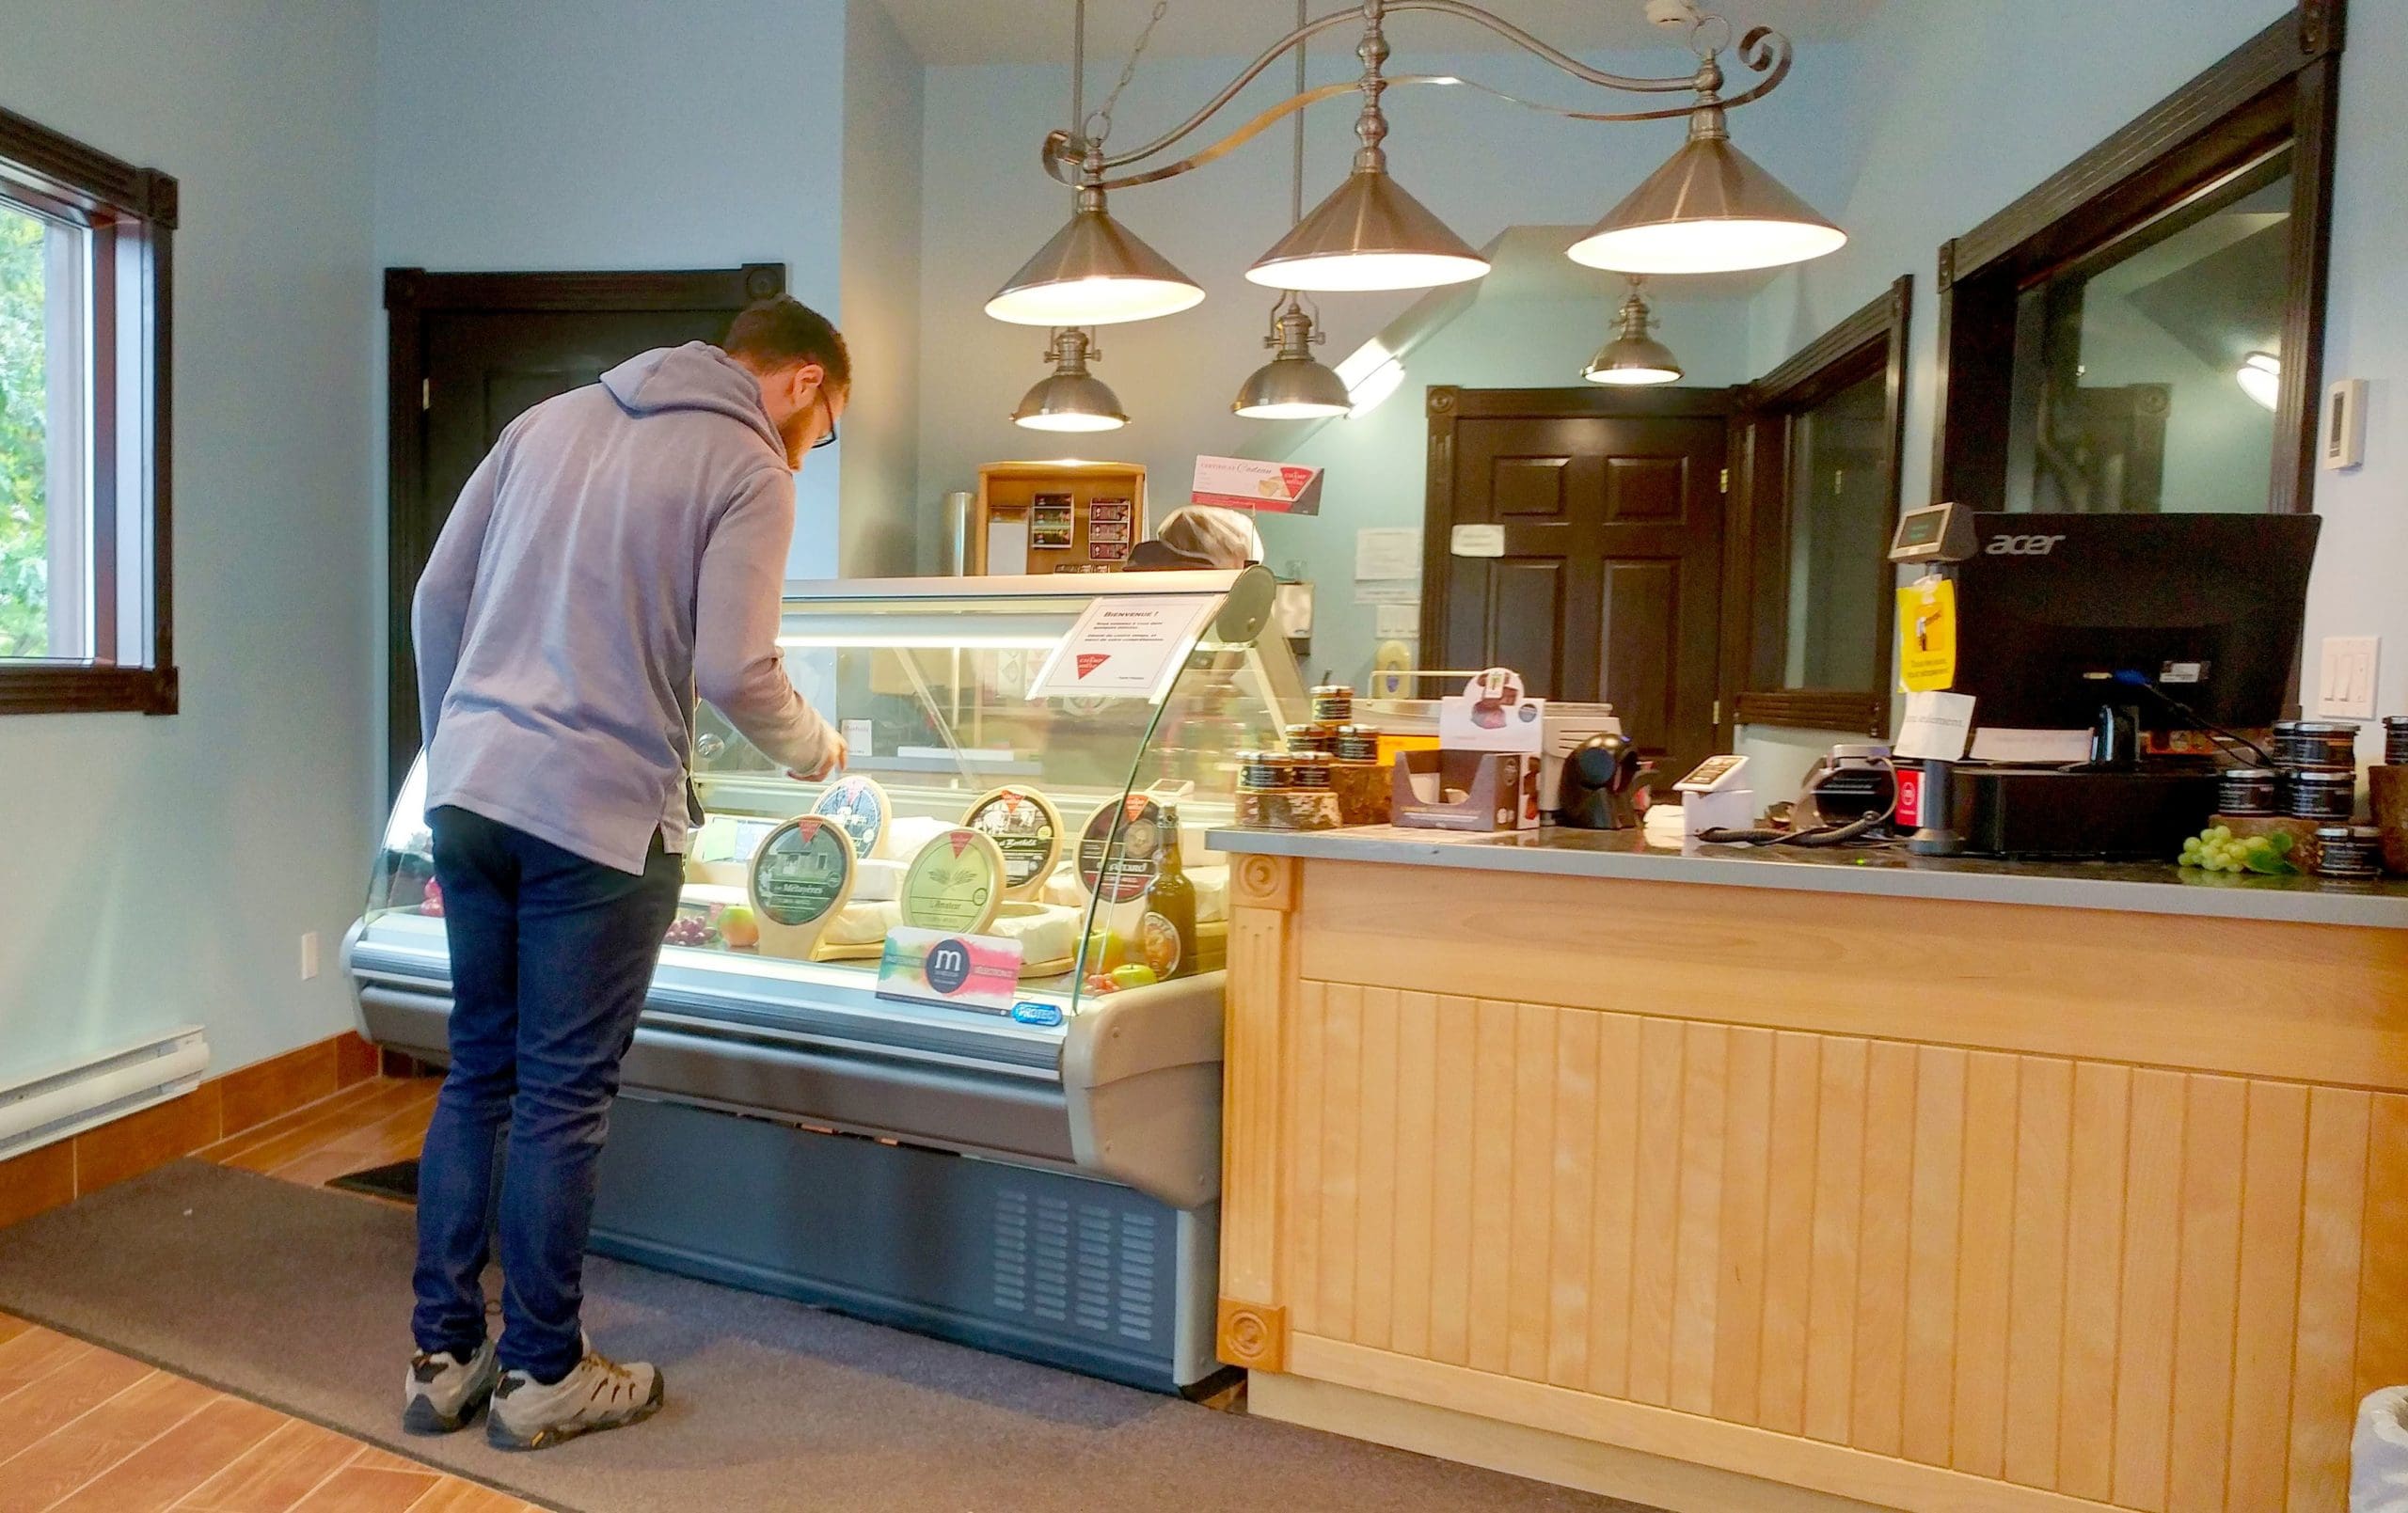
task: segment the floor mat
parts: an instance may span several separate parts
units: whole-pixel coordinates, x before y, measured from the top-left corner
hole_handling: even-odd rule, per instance
[[[650,1424],[532,1455],[505,1455],[485,1445],[481,1428],[432,1441],[398,1433],[414,1217],[409,1210],[186,1159],[0,1233],[0,1312],[16,1313],[570,1513],[1110,1513],[1370,1509],[1392,1513],[1602,1513],[1634,1506],[1285,1425],[1245,1418],[732,1289],[597,1259],[588,1267],[586,1321],[605,1349],[662,1365],[670,1405]]]

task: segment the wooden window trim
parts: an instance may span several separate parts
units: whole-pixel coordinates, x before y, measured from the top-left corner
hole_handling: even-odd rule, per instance
[[[84,220],[94,236],[92,385],[92,532],[97,654],[88,660],[0,660],[0,715],[128,712],[166,717],[179,711],[180,686],[172,641],[172,247],[180,213],[180,184],[174,177],[107,154],[0,107],[0,158],[12,181],[31,180],[30,188]],[[125,519],[136,517],[150,588],[144,644],[128,649],[117,641]],[[129,479],[118,465],[119,439],[129,425],[142,428],[141,467]],[[130,396],[122,380],[129,353],[139,357]],[[116,277],[130,263],[136,287],[121,288]]]
[[[1796,417],[1877,372],[1883,377],[1885,449],[1881,492],[1894,519],[1901,491],[1911,276],[1901,276],[1885,292],[1843,320],[1761,379],[1741,388],[1734,448],[1735,477],[1726,563],[1724,663],[1745,680],[1733,703],[1738,723],[1806,729],[1861,731],[1875,739],[1887,738],[1891,716],[1892,638],[1885,628],[1877,654],[1875,689],[1780,689],[1773,659],[1784,641],[1787,606],[1784,577],[1760,583],[1761,554],[1771,544],[1787,544],[1791,490],[1789,433]],[[1893,576],[1886,562],[1874,562],[1866,569],[1885,601]]]
[[[2292,153],[2291,260],[2293,276],[2281,333],[2285,358],[2276,412],[2269,511],[2292,513],[2312,509],[2337,137],[2337,75],[2344,37],[2345,0],[2297,0],[2296,8],[2021,197],[1938,250],[1939,335],[1932,498],[2002,509],[2016,299],[2022,290],[2132,227],[2178,205],[2213,180],[2288,141]]]
[[[415,498],[424,486],[426,447],[424,392],[427,374],[426,317],[444,311],[572,313],[711,309],[733,315],[751,304],[786,292],[784,263],[751,263],[729,269],[505,273],[432,272],[417,267],[392,267],[385,271],[383,301],[388,316],[388,790],[397,794],[419,749],[419,715],[409,621],[415,584],[411,564],[424,559],[434,542],[418,540],[412,520],[390,507],[394,498]]]

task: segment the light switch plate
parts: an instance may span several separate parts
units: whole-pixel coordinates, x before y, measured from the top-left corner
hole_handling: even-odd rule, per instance
[[[2379,637],[2328,637],[2322,640],[2320,663],[2318,714],[2331,717],[2368,719],[2375,717]]]

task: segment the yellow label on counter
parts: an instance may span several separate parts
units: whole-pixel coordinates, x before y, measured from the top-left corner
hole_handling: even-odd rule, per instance
[[[1898,665],[1901,686],[1908,691],[1922,692],[1948,689],[1954,682],[1956,661],[1956,607],[1954,581],[1934,576],[1897,590],[1896,623],[1899,640]]]

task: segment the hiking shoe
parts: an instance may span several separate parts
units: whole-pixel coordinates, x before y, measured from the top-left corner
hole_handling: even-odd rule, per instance
[[[514,1451],[547,1448],[581,1435],[629,1426],[651,1416],[663,1405],[664,1379],[650,1363],[616,1363],[595,1351],[588,1341],[579,1363],[558,1383],[544,1385],[520,1369],[503,1372],[494,1392],[487,1427],[488,1442],[496,1448]]]
[[[416,1435],[452,1433],[464,1426],[491,1397],[500,1375],[495,1344],[488,1339],[464,1363],[450,1352],[414,1354],[405,1384],[405,1403],[403,1424],[405,1432]]]

